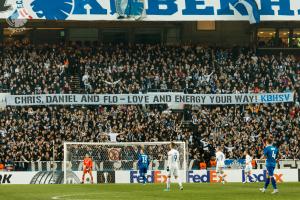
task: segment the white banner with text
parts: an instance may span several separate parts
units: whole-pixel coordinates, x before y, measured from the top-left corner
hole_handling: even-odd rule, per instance
[[[0,184],[63,184],[63,172],[59,171],[51,172],[53,171],[24,172],[12,172],[0,171]],[[130,184],[139,183],[143,183],[143,179],[140,175],[138,171],[134,170],[130,171],[124,171],[120,170],[118,171],[93,171],[94,183],[125,183]],[[192,183],[217,183],[221,181],[221,177],[219,177],[215,170],[190,170],[186,171],[180,170],[179,173],[183,182]],[[275,180],[279,183],[290,182],[300,182],[300,170],[296,169],[276,169],[274,175]],[[162,183],[166,183],[168,171],[164,170],[156,170],[147,172],[147,183],[152,183],[157,184]],[[235,170],[229,170],[225,170],[226,177],[226,181],[233,182],[242,183],[246,178],[243,170],[239,169]],[[264,182],[267,177],[267,170],[253,170],[250,178],[250,182]],[[74,171],[67,174],[67,184],[80,184],[81,182],[82,171]],[[90,177],[86,175],[85,183],[90,184]],[[171,181],[175,181],[173,177]]]
[[[192,170],[186,171],[180,170],[180,175],[183,182],[192,183],[216,183],[221,182],[222,178],[217,174],[215,170]],[[298,169],[276,169],[274,175],[276,182],[280,183],[287,182],[298,182],[300,178],[299,179]],[[116,183],[143,183],[143,178],[140,176],[138,171],[116,171]],[[168,171],[164,170],[156,170],[154,171],[149,171],[147,174],[147,183],[166,183]],[[231,170],[227,169],[229,170],[224,170],[226,175],[226,182],[234,182],[239,183],[244,182],[246,177],[244,171],[240,169],[235,170]],[[253,170],[250,178],[250,182],[264,182],[267,177],[267,170]]]
[[[246,104],[260,104],[275,103],[294,102],[294,93],[276,93],[242,94],[190,94],[168,93],[156,93],[154,94],[53,94],[31,95],[9,95],[5,96],[5,101],[7,106],[21,106],[44,105],[134,105],[157,104],[178,104],[201,105],[223,105]]]

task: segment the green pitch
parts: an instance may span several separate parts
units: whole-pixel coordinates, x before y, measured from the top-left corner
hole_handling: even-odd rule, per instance
[[[201,184],[184,184],[184,190],[179,192],[177,185],[173,184],[170,192],[163,192],[165,185],[157,185],[149,184],[144,186],[135,184],[133,185],[124,184],[108,185],[0,185],[0,199],[3,200],[97,200],[176,200],[300,200],[300,183],[287,183],[279,184],[279,194],[273,195],[270,194],[273,189],[268,189],[267,193],[260,193],[259,188],[264,184],[260,183],[246,184],[247,185],[230,183],[224,185],[216,184]]]

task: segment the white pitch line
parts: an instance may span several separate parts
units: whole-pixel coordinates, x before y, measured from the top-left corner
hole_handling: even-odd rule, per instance
[[[94,199],[78,198],[78,196],[93,195],[93,196],[95,195],[108,194],[106,193],[87,193],[83,194],[76,194],[68,195],[54,196],[50,199],[55,200],[92,200]],[[118,195],[114,195],[109,197],[115,198],[119,198],[122,196]]]
[[[90,200],[92,199],[75,198],[77,199],[71,197],[76,197],[86,195],[86,194],[72,194],[74,195],[69,195],[55,196],[50,199],[57,200]],[[92,194],[93,195],[98,195],[101,193],[94,193],[96,194]],[[90,194],[88,194],[88,195],[92,195]]]

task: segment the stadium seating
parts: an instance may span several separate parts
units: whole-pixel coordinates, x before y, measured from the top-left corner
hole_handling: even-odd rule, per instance
[[[63,159],[62,141],[98,142],[109,141],[109,133],[122,133],[117,137],[117,141],[168,141],[172,140],[187,141],[189,145],[189,159],[205,160],[208,166],[217,145],[224,146],[227,158],[241,158],[244,149],[252,149],[255,158],[260,157],[262,148],[263,139],[268,136],[272,136],[279,147],[284,158],[300,159],[299,141],[300,117],[300,62],[290,55],[270,56],[257,55],[253,52],[244,48],[237,50],[193,46],[130,45],[132,46],[116,45],[89,47],[66,46],[58,45],[54,46],[46,45],[38,46],[21,44],[11,45],[4,48],[5,53],[0,56],[0,91],[15,94],[52,93],[138,93],[166,91],[193,93],[222,93],[295,92],[295,102],[275,105],[219,106],[187,107],[183,110],[169,113],[163,112],[167,106],[116,106],[64,107],[60,106],[40,107],[6,107],[0,111],[0,141],[2,141],[0,159],[2,163],[9,163],[15,161],[46,161],[51,160],[52,150],[51,140],[55,141],[55,156],[58,161]],[[81,80],[76,83],[76,79]]]

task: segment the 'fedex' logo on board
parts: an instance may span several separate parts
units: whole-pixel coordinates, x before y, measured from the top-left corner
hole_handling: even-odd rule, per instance
[[[159,170],[157,171],[152,171],[150,175],[147,175],[147,183],[166,183],[167,179],[167,175],[163,175]],[[131,171],[130,174],[130,183],[143,183],[143,177],[140,176],[138,172],[139,171]]]
[[[222,177],[217,175],[216,171],[212,170],[213,171],[208,171],[204,174],[198,174],[194,172],[196,171],[188,171],[187,174],[187,182],[190,183],[213,183],[220,182],[222,181]]]
[[[250,182],[265,182],[266,179],[268,174],[267,175],[267,170],[263,170],[263,173],[252,173],[250,177],[249,178]],[[277,174],[274,174],[275,181],[278,182],[283,182],[283,174],[281,173]],[[244,169],[242,172],[242,181],[243,183],[246,179],[246,177],[244,173]]]

